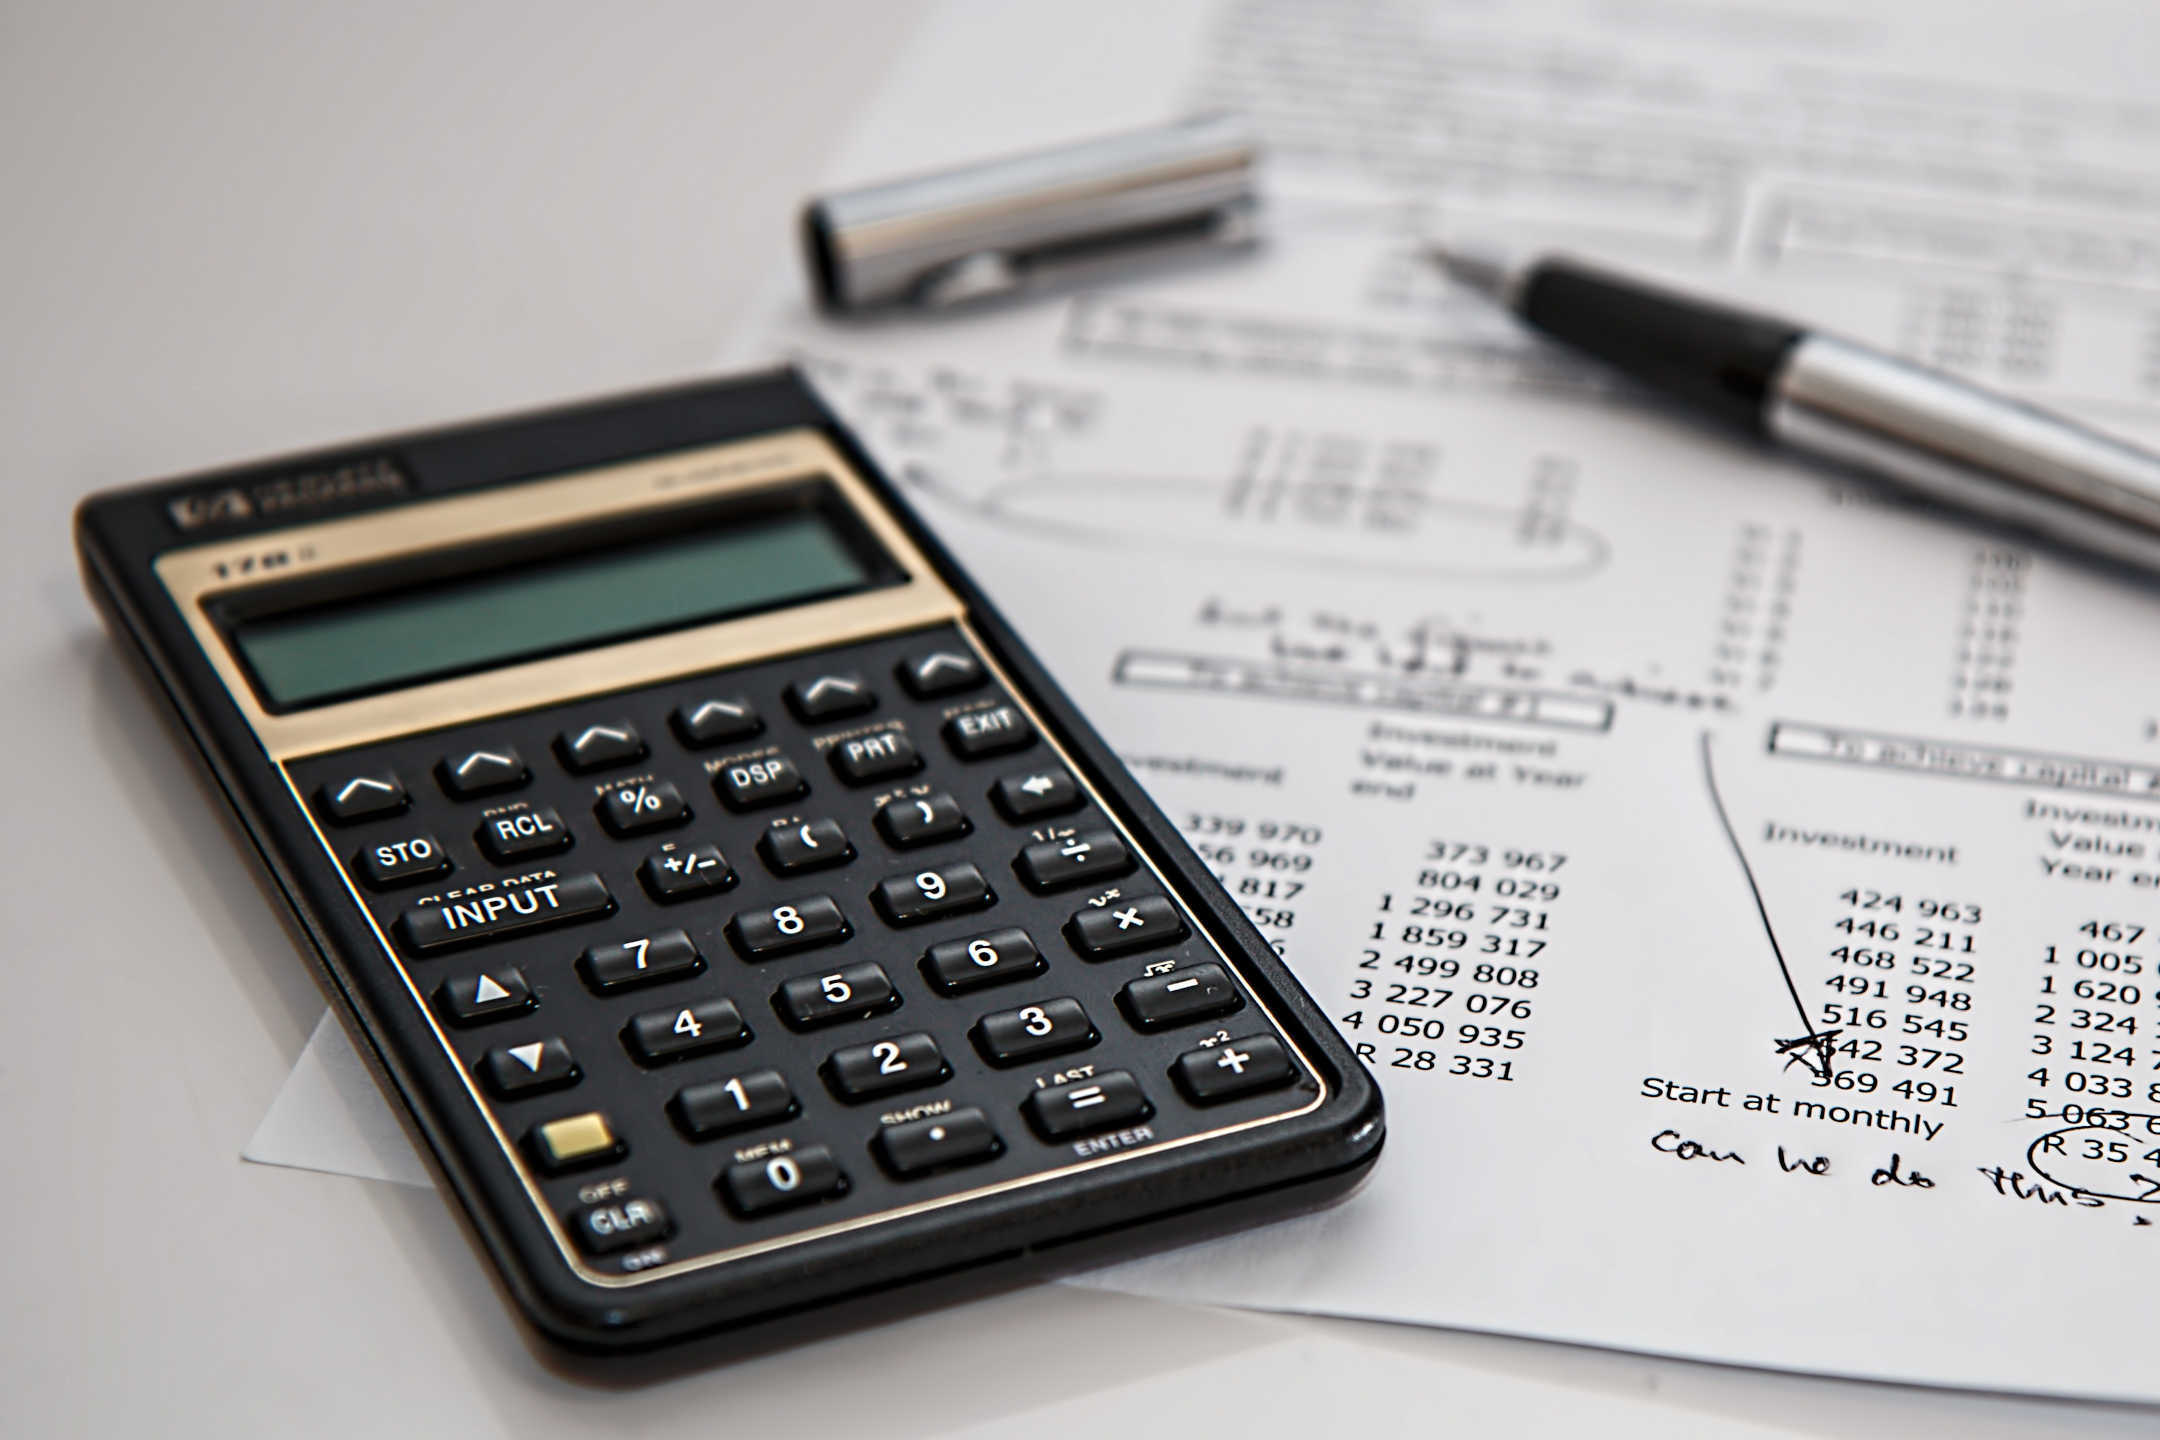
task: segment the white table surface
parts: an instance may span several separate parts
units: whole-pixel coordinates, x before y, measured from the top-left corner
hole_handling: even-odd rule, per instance
[[[1670,1433],[1708,1433],[1723,1418],[1818,1434],[2129,1434],[2155,1427],[2154,1413],[1846,1384],[1438,1331],[1175,1307],[1058,1287],[1033,1289],[738,1364],[625,1387],[568,1376],[530,1348],[436,1194],[240,1162],[238,1155],[323,1009],[316,988],[177,747],[96,624],[74,574],[68,509],[87,490],[348,438],[697,374],[788,248],[793,205],[916,13],[915,3],[354,5],[10,3],[0,7],[0,489],[0,740],[7,760],[0,909],[9,952],[0,1022],[0,1174],[10,1206],[0,1237],[0,1431],[16,1435],[109,1434],[550,1436],[564,1433],[929,1435],[1069,1402],[1029,1421],[1033,1434],[1146,1433],[1180,1372],[1239,1377],[1210,1409],[1234,1433],[1270,1432],[1269,1357],[1286,1344],[1350,1345],[1371,1358],[1341,1401],[1339,1430],[1450,1434],[1446,1364],[1523,1382],[1523,1430],[1539,1432],[1540,1393],[1669,1403]]]

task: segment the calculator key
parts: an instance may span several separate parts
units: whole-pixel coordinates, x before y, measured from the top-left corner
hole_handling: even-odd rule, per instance
[[[850,927],[836,903],[826,895],[813,895],[764,910],[739,912],[728,921],[724,930],[731,944],[744,958],[756,960],[839,941],[850,933]]]
[[[896,668],[896,675],[908,693],[919,700],[968,691],[982,684],[987,675],[981,663],[972,653],[960,648],[941,648],[905,656]]]
[[[897,1178],[912,1177],[951,1167],[990,1160],[1002,1152],[1003,1144],[983,1110],[971,1106],[934,1117],[883,1126],[872,1145],[882,1165]]]
[[[804,823],[773,827],[765,832],[758,841],[758,849],[768,868],[776,874],[802,873],[844,864],[853,859],[856,852],[838,822],[829,818]]]
[[[623,1154],[626,1148],[617,1136],[605,1115],[597,1111],[561,1118],[535,1127],[528,1137],[529,1147],[543,1169],[550,1173],[559,1173],[612,1160]]]
[[[1271,1035],[1258,1035],[1191,1050],[1179,1056],[1171,1070],[1179,1089],[1195,1104],[1208,1105],[1284,1087],[1294,1079],[1297,1072],[1284,1046]]]
[[[844,1101],[860,1101],[940,1083],[952,1074],[934,1038],[925,1032],[914,1032],[840,1050],[829,1057],[823,1070],[832,1091]]]
[[[483,1057],[480,1068],[492,1092],[505,1099],[552,1090],[575,1084],[581,1078],[581,1071],[565,1041],[558,1037],[490,1050]]]
[[[1128,1019],[1137,1029],[1152,1031],[1231,1013],[1243,1007],[1243,998],[1222,965],[1208,962],[1138,979],[1124,986],[1117,1000]]]
[[[898,1007],[901,999],[883,968],[875,963],[862,963],[824,974],[797,977],[784,983],[774,996],[775,1007],[792,1028],[805,1029],[862,1018]]]
[[[1148,1119],[1153,1113],[1153,1107],[1130,1072],[1117,1070],[1076,1082],[1039,1089],[1029,1095],[1021,1107],[1032,1128],[1046,1141],[1088,1134]]]
[[[1016,981],[1043,972],[1048,964],[1026,932],[1018,928],[1007,928],[968,938],[944,941],[930,947],[922,961],[922,970],[935,989],[949,995]]]
[[[978,868],[970,862],[956,862],[910,874],[892,876],[880,882],[872,894],[877,907],[890,925],[910,925],[989,906],[996,898]]]
[[[593,919],[612,913],[616,904],[598,875],[588,872],[509,886],[432,905],[419,905],[405,909],[394,925],[407,947],[424,954]]]
[[[972,823],[951,794],[939,792],[927,796],[894,798],[879,806],[875,823],[887,842],[898,848],[909,848],[964,836],[972,830]]]
[[[1012,704],[1001,704],[990,708],[963,713],[950,719],[943,728],[943,734],[953,753],[963,760],[972,760],[1023,749],[1034,743],[1035,733],[1029,721]]]
[[[503,746],[476,750],[460,755],[444,757],[437,766],[438,779],[445,791],[454,799],[466,799],[517,788],[530,781],[531,772],[512,747]]]
[[[1132,856],[1116,833],[1106,828],[1094,828],[1053,840],[1027,845],[1015,862],[1015,869],[1031,890],[1043,893],[1099,879],[1123,875],[1135,867]]]
[[[692,812],[676,787],[670,781],[640,780],[609,787],[595,804],[596,812],[611,835],[625,837],[680,825],[690,818]]]
[[[445,979],[434,993],[435,1004],[455,1025],[468,1026],[491,1022],[526,1013],[537,1007],[537,1002],[520,970],[513,966],[505,966],[490,971]]]
[[[569,1226],[579,1245],[588,1255],[601,1256],[665,1240],[672,1234],[673,1226],[663,1206],[655,1199],[647,1197],[630,1197],[586,1206],[571,1214]]]
[[[648,894],[657,901],[672,903],[722,892],[732,887],[737,878],[717,845],[667,842],[647,856],[639,868],[640,879]]]
[[[351,824],[402,813],[409,807],[410,797],[399,778],[389,771],[355,776],[323,785],[316,793],[316,809],[336,824]]]
[[[784,692],[788,704],[799,719],[807,723],[821,722],[863,714],[874,708],[877,698],[860,675],[847,673],[822,675],[790,684]]]
[[[1007,820],[1015,822],[1064,813],[1079,807],[1083,797],[1071,775],[1062,767],[1051,766],[1001,777],[992,788],[992,801]]]
[[[731,811],[741,812],[780,803],[806,793],[809,787],[791,760],[782,754],[737,762],[722,769],[714,778],[715,792]]]
[[[973,1029],[973,1040],[981,1054],[993,1065],[1006,1066],[1093,1046],[1100,1037],[1080,1002],[1069,997],[1060,997],[984,1016]]]
[[[727,1206],[737,1215],[746,1218],[835,1196],[846,1191],[847,1179],[825,1146],[807,1146],[771,1157],[731,1165],[720,1177],[720,1189]]]
[[[752,1035],[734,1003],[724,997],[681,1007],[649,1011],[633,1016],[623,1034],[634,1056],[651,1065],[746,1044]]]
[[[695,1085],[680,1091],[669,1104],[677,1125],[693,1139],[704,1139],[791,1119],[800,1109],[791,1088],[779,1071],[769,1068],[747,1072],[717,1081]]]
[[[352,863],[370,889],[379,891],[405,886],[448,873],[453,864],[438,840],[431,834],[416,834],[403,839],[365,847],[353,854]]]
[[[692,976],[704,970],[705,961],[685,931],[677,929],[588,948],[580,957],[576,967],[590,989],[603,994]]]
[[[922,768],[922,758],[909,738],[899,731],[883,731],[843,741],[833,746],[828,756],[837,775],[851,785],[862,785],[914,773]]]
[[[1172,943],[1187,933],[1182,915],[1165,897],[1155,895],[1113,900],[1100,907],[1091,906],[1074,913],[1066,927],[1067,938],[1084,958],[1097,960]]]
[[[559,758],[570,771],[582,773],[633,762],[645,757],[648,752],[646,744],[633,724],[626,719],[592,724],[577,730],[561,732],[556,738],[555,747]]]
[[[475,833],[476,842],[489,857],[500,865],[559,852],[570,848],[574,836],[552,807],[534,807],[492,816],[483,821]]]
[[[671,722],[679,738],[686,744],[695,748],[703,748],[748,738],[763,732],[764,723],[758,711],[743,697],[711,698],[685,703],[673,712]]]

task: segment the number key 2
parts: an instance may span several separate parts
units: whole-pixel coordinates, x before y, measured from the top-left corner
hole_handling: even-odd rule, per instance
[[[915,1032],[837,1051],[828,1060],[824,1074],[837,1097],[849,1101],[860,1101],[906,1090],[937,1084],[952,1074],[934,1038],[927,1033]]]

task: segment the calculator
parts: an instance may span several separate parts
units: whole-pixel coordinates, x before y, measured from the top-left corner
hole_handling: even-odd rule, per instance
[[[1272,950],[975,585],[798,375],[783,371],[434,431],[90,498],[75,526],[88,587],[205,762],[348,1026],[522,1311],[544,1337],[611,1353],[1009,1282],[1322,1202],[1354,1186],[1380,1151],[1384,1117],[1376,1085]]]

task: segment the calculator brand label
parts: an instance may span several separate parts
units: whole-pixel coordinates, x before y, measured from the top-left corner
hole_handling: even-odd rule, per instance
[[[168,502],[167,513],[177,529],[190,533],[206,528],[330,511],[373,498],[408,494],[412,488],[409,475],[392,456],[375,456],[340,465],[290,473],[243,485],[228,485],[183,496]]]

